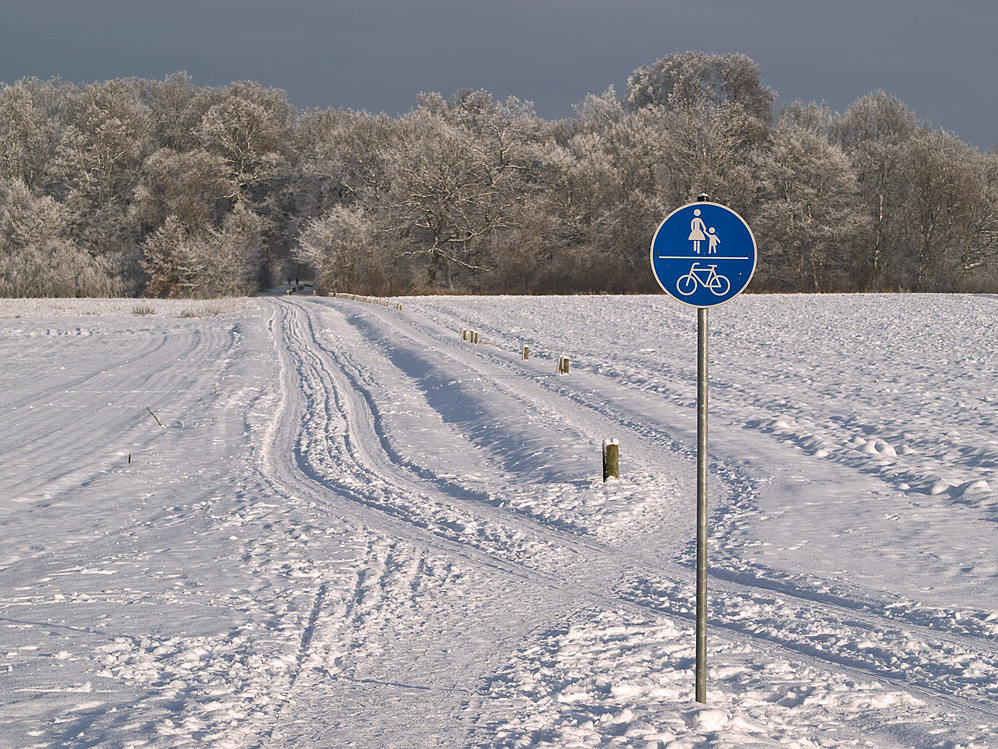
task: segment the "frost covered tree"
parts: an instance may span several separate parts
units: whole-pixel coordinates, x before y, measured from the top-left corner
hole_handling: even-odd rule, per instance
[[[315,286],[321,292],[346,291],[357,293],[385,293],[385,281],[390,272],[390,264],[385,257],[376,252],[375,230],[360,206],[336,205],[325,215],[309,222],[300,238],[296,256],[298,261],[315,269]]]
[[[294,182],[292,175],[297,168],[295,114],[283,90],[264,87],[254,82],[237,82],[225,88],[194,99],[190,104],[197,111],[204,109],[201,119],[193,130],[199,146],[209,153],[222,159],[225,166],[224,174],[233,191],[224,197],[230,201],[227,209],[233,210],[239,205],[261,217],[264,245],[258,275],[263,283],[269,283],[278,277],[287,258],[299,222],[291,216],[293,201],[287,190]]]
[[[904,206],[907,199],[908,186],[899,169],[909,142],[918,127],[917,117],[904,103],[880,90],[856,100],[832,125],[832,139],[845,149],[854,165],[866,213],[872,219],[864,242],[866,258],[860,258],[855,279],[862,290],[877,290],[897,288],[894,263],[901,251],[904,232]]]
[[[191,291],[191,296],[206,298],[216,296],[242,296],[252,294],[260,288],[261,265],[266,251],[265,246],[268,233],[268,219],[238,204],[233,210],[224,217],[221,228],[209,230],[205,257],[208,261],[207,267],[202,263],[198,265],[199,277],[196,287]]]
[[[71,217],[66,207],[50,196],[35,196],[21,179],[10,181],[0,180],[0,297],[45,297],[112,296],[120,291],[113,276],[99,258],[94,258],[72,241],[69,230]]]
[[[220,296],[239,296],[253,293],[258,288],[260,259],[263,251],[263,218],[238,205],[225,219],[221,228],[210,228],[200,231],[193,231],[184,226],[175,216],[171,216],[143,242],[142,266],[148,277],[146,293],[151,296],[168,298],[208,298]]]
[[[865,226],[865,216],[861,208],[855,176],[846,153],[818,129],[797,124],[800,120],[790,116],[774,129],[770,143],[756,155],[753,167],[760,186],[759,205],[754,215],[753,230],[765,252],[761,253],[761,280],[778,289],[789,280],[789,290],[798,291],[844,290],[850,287],[853,248],[860,232]]]
[[[648,227],[656,225],[665,211],[658,176],[663,157],[659,114],[649,110],[627,111],[611,89],[598,96],[589,96],[578,108],[578,118],[568,126],[565,135],[542,148],[541,180],[546,184],[546,210],[558,221],[553,227],[560,246],[552,258],[552,276],[561,279],[552,287],[557,290],[622,291],[642,290],[641,280],[647,277],[640,272],[647,260]]]
[[[353,111],[324,110],[304,113],[299,121],[299,140],[301,144],[301,189],[309,194],[302,198],[302,202],[312,207],[312,216],[318,216],[336,204],[364,203],[367,208],[386,202],[388,150],[400,128],[398,122],[383,114],[374,115]]]
[[[525,130],[531,116],[528,106],[514,99],[499,104],[484,92],[459,92],[450,103],[438,94],[421,95],[419,107],[401,119],[396,139],[385,151],[390,200],[410,248],[405,251],[412,258],[425,258],[425,283],[430,290],[442,285],[451,287],[461,273],[476,284],[481,272],[490,268],[490,259],[482,253],[490,239],[507,227],[519,204],[518,186]]]
[[[692,51],[671,54],[646,67],[637,68],[628,79],[627,103],[635,109],[656,106],[673,112],[694,111],[705,106],[717,107],[735,105],[744,110],[749,117],[764,123],[770,122],[775,93],[763,84],[761,70],[751,59],[742,54],[723,55]]]
[[[409,255],[425,257],[426,286],[433,289],[446,279],[441,276],[452,265],[471,266],[465,252],[468,236],[464,225],[472,210],[473,193],[478,179],[471,156],[471,148],[467,134],[458,127],[424,106],[404,117],[397,139],[388,149],[388,169],[391,205],[398,218],[400,231],[410,244]]]
[[[195,131],[207,110],[224,96],[224,89],[207,89],[196,87],[191,77],[186,72],[177,72],[169,75],[163,80],[138,80],[140,96],[149,113],[153,137],[158,147],[180,152],[196,149],[201,145]]]
[[[162,147],[150,155],[143,164],[140,183],[135,188],[134,203],[137,216],[148,226],[158,227],[171,215],[184,226],[193,231],[218,225],[224,214],[230,207],[229,198],[236,190],[223,158],[199,148],[181,152]]]
[[[67,90],[63,84],[42,81],[30,78],[18,81],[14,85],[0,88],[0,175],[7,179],[19,179],[31,190],[51,190],[51,179],[50,168],[54,161],[59,137],[60,109]]]
[[[668,55],[647,68],[638,68],[628,79],[627,101],[632,109],[658,111],[662,119],[663,154],[662,173],[663,186],[670,194],[670,202],[683,203],[703,192],[737,210],[748,211],[754,186],[747,165],[751,150],[764,141],[771,125],[774,92],[762,84],[761,71],[751,59],[743,55],[720,55],[697,52]]]
[[[994,267],[998,235],[998,206],[995,202],[994,158],[983,155],[973,147],[944,131],[920,129],[908,144],[900,167],[908,185],[904,217],[909,251],[905,257],[910,289],[917,291],[953,291],[963,286],[978,287],[976,279]]]
[[[222,158],[234,189],[229,198],[253,204],[269,197],[261,193],[267,182],[277,177],[286,162],[293,144],[291,129],[291,109],[283,91],[262,88],[257,84],[244,83],[233,85],[222,99],[207,110],[194,131],[203,149]]]
[[[145,238],[142,247],[141,265],[147,277],[145,292],[148,296],[164,298],[179,295],[182,279],[180,270],[183,257],[191,253],[187,246],[192,240],[189,232],[175,216],[170,216],[155,231]]]
[[[869,290],[947,291],[962,287],[979,288],[979,282],[991,274],[995,263],[996,216],[994,159],[948,133],[932,129],[921,122],[902,101],[879,90],[857,100],[833,125],[832,134],[849,154],[857,174],[865,211],[870,220],[864,243],[866,253],[856,272],[857,287]]]
[[[136,85],[131,81],[118,80],[87,86],[69,96],[66,106],[67,123],[62,129],[55,168],[65,195],[65,201],[78,217],[77,233],[79,240],[94,255],[122,255],[132,252],[136,238],[128,214],[131,199],[140,174],[142,163],[151,146],[148,112],[139,97]]]

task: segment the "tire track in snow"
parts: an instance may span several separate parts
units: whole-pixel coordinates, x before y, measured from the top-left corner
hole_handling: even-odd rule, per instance
[[[771,586],[762,580],[711,581],[715,590],[728,596],[727,603],[736,602],[737,613],[725,617],[718,612],[717,619],[734,632],[794,650],[800,656],[838,666],[847,665],[896,682],[900,686],[909,685],[912,680],[905,670],[904,663],[912,664],[913,660],[904,657],[904,649],[890,643],[870,644],[864,632],[884,630],[884,618],[872,612],[862,624],[856,624],[857,610],[866,605],[846,598],[835,602],[826,595],[812,595],[791,581],[780,586],[779,594],[784,600],[783,607],[790,605],[816,631],[837,631],[840,635],[832,641],[831,647],[802,648],[794,644],[802,632],[771,625],[781,617],[777,614],[765,620],[768,626],[754,629],[734,624],[750,611],[764,611],[765,596],[772,598]],[[982,674],[995,672],[995,664],[989,647],[972,638],[950,637],[931,628],[909,622],[893,622],[892,642],[924,642],[929,653],[937,643],[955,640],[953,646],[963,655],[948,652],[936,668],[946,668],[946,658],[970,658]],[[647,597],[632,592],[624,596],[651,611],[676,616],[676,605],[682,605],[686,595],[660,595],[659,602],[648,602]],[[648,560],[630,555],[627,560],[651,578],[656,576],[658,564],[650,565]],[[942,699],[947,699],[933,684],[931,669],[927,676],[917,680],[921,689]],[[587,408],[606,410],[605,404],[597,404],[576,393],[567,396]],[[972,691],[986,680],[970,673],[961,686]],[[654,446],[676,442],[673,437],[651,431]],[[737,471],[715,463],[714,471],[728,470],[731,482],[745,481]],[[410,332],[393,320],[397,333],[403,336]],[[378,437],[383,444],[388,441],[383,428]],[[508,381],[503,381],[496,388],[512,389]],[[394,462],[404,468],[403,461],[393,456]],[[488,370],[481,366],[482,375],[488,378]],[[484,354],[490,363],[497,357]],[[980,697],[989,698],[987,693],[978,691]],[[670,604],[665,606],[660,601],[662,597]],[[750,595],[743,594],[747,585]],[[764,592],[756,593],[760,585]]]
[[[366,675],[360,680],[337,675],[331,682],[322,680],[323,670],[314,668],[299,678],[282,712],[293,715],[291,705],[313,711],[312,699],[323,691],[310,689],[318,681],[324,689],[335,688],[340,716],[326,716],[313,725],[277,725],[270,744],[296,743],[313,731],[326,730],[338,734],[364,736],[376,732],[378,746],[433,745],[429,738],[446,725],[451,739],[466,734],[468,716],[478,713],[467,704],[479,699],[473,687],[481,681],[479,669],[495,662],[495,649],[527,625],[510,623],[500,607],[487,603],[511,584],[521,590],[519,601],[537,597],[534,616],[546,616],[550,594],[540,575],[501,557],[493,557],[430,532],[431,522],[421,513],[409,518],[399,498],[417,505],[425,501],[425,495],[413,496],[409,485],[393,486],[354,458],[350,450],[363,452],[364,418],[349,401],[331,402],[349,394],[323,378],[329,377],[305,346],[294,346],[293,327],[286,327],[289,344],[279,343],[287,379],[298,378],[303,383],[285,382],[284,389],[291,399],[274,430],[276,448],[271,449],[268,472],[272,483],[312,513],[320,512],[345,519],[361,533],[375,537],[405,539],[408,556],[430,553],[460,560],[460,564],[484,580],[472,586],[468,614],[460,608],[444,617],[443,631],[432,636],[397,631],[394,636],[424,644],[432,653],[435,643],[454,642],[458,631],[447,633],[446,625],[492,632],[450,657],[450,671],[464,672],[465,691],[456,691],[454,682],[441,691],[439,684],[430,686],[446,716],[427,722],[426,705],[407,694],[419,686]],[[371,650],[366,646],[352,650],[336,639],[344,628],[340,623],[344,614],[356,617],[368,601],[374,609],[394,605],[391,601],[412,599],[414,610],[445,605],[448,584],[423,591],[418,598],[396,596],[382,583],[348,605],[346,612],[319,613],[306,660],[322,661],[321,647],[341,651],[333,657],[334,671],[347,670],[348,661],[362,660]],[[356,722],[369,701],[385,690],[395,694],[397,721]],[[309,459],[312,446],[308,432],[317,427],[324,450],[334,453],[335,472],[316,473]],[[370,630],[372,619],[362,621],[359,633],[378,641],[378,632]],[[289,322],[295,310],[281,310],[282,325]],[[299,435],[297,414],[305,415],[304,436]],[[397,724],[410,724],[404,736],[397,733]],[[496,546],[486,532],[483,544]],[[336,718],[350,725],[329,725]],[[369,578],[365,572],[358,584],[363,586]],[[452,521],[452,513],[445,513],[443,521]],[[460,699],[440,697],[448,692]],[[426,743],[413,736],[426,735]],[[448,662],[446,653],[436,656]],[[354,672],[362,665],[352,662]],[[404,620],[395,627],[413,623]],[[293,456],[281,461],[280,454]],[[344,422],[353,420],[348,430]]]

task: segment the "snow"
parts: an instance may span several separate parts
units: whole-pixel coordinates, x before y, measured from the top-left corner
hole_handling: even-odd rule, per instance
[[[696,313],[661,296],[400,298],[401,309],[349,299],[277,295],[234,301],[0,300],[0,539],[0,747],[776,747],[998,747],[998,425],[995,418],[998,298],[982,295],[743,296],[710,312],[710,508],[707,705],[694,702]],[[600,446],[619,444],[621,479],[602,482]],[[559,356],[571,359],[571,374],[558,374]]]

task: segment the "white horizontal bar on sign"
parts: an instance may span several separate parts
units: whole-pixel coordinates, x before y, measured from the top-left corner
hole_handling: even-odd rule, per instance
[[[660,259],[690,259],[694,260],[705,259],[728,260],[748,260],[748,257],[727,256],[713,255],[675,256],[657,255],[656,257]]]

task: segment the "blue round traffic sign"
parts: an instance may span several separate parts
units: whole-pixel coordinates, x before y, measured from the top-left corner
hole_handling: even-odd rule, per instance
[[[757,257],[754,237],[748,225],[737,213],[722,205],[708,202],[698,202],[682,206],[671,213],[658,227],[651,243],[651,264],[656,280],[666,293],[682,303],[697,307],[713,307],[727,302],[746,288],[754,272]]]

